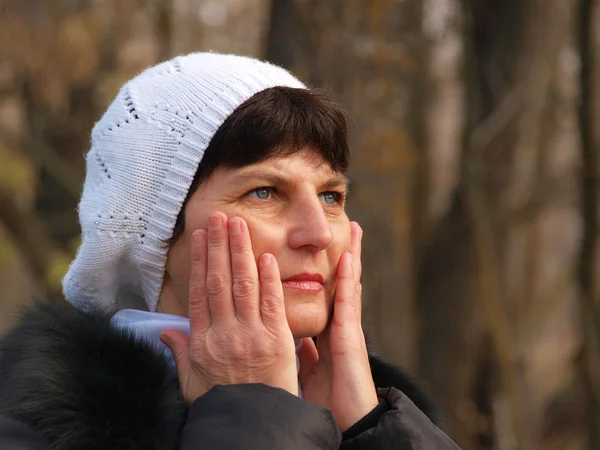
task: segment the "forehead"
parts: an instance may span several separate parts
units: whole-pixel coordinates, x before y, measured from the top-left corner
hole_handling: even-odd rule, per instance
[[[245,166],[240,168],[220,167],[216,169],[211,178],[216,182],[223,182],[241,184],[259,179],[263,179],[275,183],[313,183],[318,184],[335,182],[341,184],[347,184],[347,180],[343,173],[333,170],[329,164],[317,153],[308,149],[286,156],[275,156],[258,163]]]

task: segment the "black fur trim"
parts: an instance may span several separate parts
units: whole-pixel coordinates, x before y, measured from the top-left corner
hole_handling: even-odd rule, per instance
[[[51,450],[166,450],[177,449],[179,438],[187,413],[187,408],[180,395],[176,374],[169,362],[158,352],[126,331],[113,328],[107,315],[82,313],[66,302],[38,302],[25,310],[18,325],[7,333],[0,342],[0,414],[5,414],[31,427],[44,437]],[[389,364],[379,357],[370,354],[371,367],[376,387],[396,387],[407,395],[434,423],[439,424],[438,415],[433,404],[415,381],[400,369]]]
[[[65,302],[57,303],[41,302],[26,310],[18,325],[5,335],[0,346],[0,411],[32,427],[43,435],[51,450],[99,450],[118,449],[122,450],[177,449],[180,432],[187,410],[180,395],[175,372],[170,367],[168,362],[145,344],[138,342],[126,332],[111,328],[108,317],[101,315],[86,315]]]
[[[427,394],[424,389],[416,380],[401,369],[388,362],[383,358],[374,354],[370,354],[369,359],[372,375],[376,386],[381,388],[390,387],[394,387],[400,390],[437,426],[442,428],[442,415],[438,408]]]

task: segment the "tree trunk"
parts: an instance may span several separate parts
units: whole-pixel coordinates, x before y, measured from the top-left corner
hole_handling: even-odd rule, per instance
[[[579,7],[579,48],[581,60],[580,79],[581,96],[579,114],[582,161],[581,194],[582,233],[579,268],[580,303],[582,334],[582,347],[581,370],[586,396],[586,422],[588,445],[589,450],[600,448],[600,304],[598,300],[599,290],[597,261],[598,255],[599,185],[598,180],[600,166],[598,150],[600,135],[594,128],[596,113],[600,100],[600,93],[597,89],[596,79],[599,73],[596,58],[596,51],[594,47],[595,35],[593,26],[597,5],[593,0],[581,0]]]
[[[557,199],[549,195],[541,201],[531,194],[549,188],[539,182],[541,164],[548,152],[543,126],[554,106],[550,100],[555,96],[556,68],[570,31],[568,9],[563,1],[524,1],[465,1],[465,98],[466,118],[461,177],[452,208],[441,222],[426,248],[418,270],[418,295],[421,317],[420,372],[431,384],[434,393],[444,404],[453,435],[463,448],[533,448],[539,434],[538,399],[528,383],[525,371],[528,367],[520,332],[524,324],[531,324],[526,315],[537,280],[539,242],[535,227],[527,223],[517,231],[528,236],[528,241],[515,252],[507,252],[514,239],[514,217],[527,209],[535,219],[543,206]],[[527,260],[524,278],[514,270]]]

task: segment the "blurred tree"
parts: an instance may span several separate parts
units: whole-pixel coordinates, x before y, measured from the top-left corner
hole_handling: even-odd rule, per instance
[[[578,41],[581,58],[580,80],[581,96],[579,111],[582,162],[581,191],[582,238],[578,271],[579,277],[581,322],[583,339],[580,363],[586,401],[585,407],[588,449],[600,449],[600,295],[599,284],[597,280],[598,275],[599,186],[598,180],[600,167],[599,162],[600,134],[594,120],[598,115],[600,104],[600,90],[598,86],[600,52],[596,43],[599,37],[594,26],[600,18],[600,10],[595,0],[580,0],[579,5],[579,37]]]
[[[454,435],[464,448],[535,448],[540,430],[540,397],[532,388],[526,372],[531,369],[534,354],[525,351],[532,335],[541,333],[547,321],[532,321],[532,311],[539,312],[535,303],[543,273],[556,263],[556,257],[547,260],[542,257],[554,243],[542,238],[540,223],[555,221],[555,211],[564,212],[563,204],[569,192],[567,181],[573,181],[572,163],[576,147],[567,152],[562,148],[559,174],[550,174],[545,167],[552,165],[554,141],[546,136],[564,138],[565,131],[555,125],[549,126],[559,114],[572,114],[573,96],[564,108],[561,58],[566,54],[572,30],[572,15],[566,2],[533,1],[511,1],[499,3],[491,1],[463,2],[465,55],[465,104],[466,118],[460,180],[447,215],[443,218],[423,254],[418,272],[418,295],[422,319],[420,372],[431,384],[434,392],[446,407]],[[560,254],[573,257],[576,241],[571,225],[564,237],[569,246]],[[565,271],[563,258],[560,273]]]

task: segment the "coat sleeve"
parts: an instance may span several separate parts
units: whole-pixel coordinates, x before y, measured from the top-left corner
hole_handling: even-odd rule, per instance
[[[208,449],[215,450],[224,449],[267,450],[271,449],[302,450],[338,450],[341,440],[341,434],[336,425],[331,411],[300,399],[283,390],[262,384],[245,384],[239,385],[217,386],[196,400],[190,408],[187,420],[182,432],[180,450],[189,450]]]
[[[382,414],[375,426],[350,439],[343,440],[340,450],[382,450],[386,449],[411,450],[460,450],[458,446],[441,430],[405,395],[400,391],[394,388],[378,389],[378,395],[388,403],[389,409]]]
[[[47,446],[39,434],[24,424],[4,415],[0,415],[0,449],[5,450],[48,450]]]

